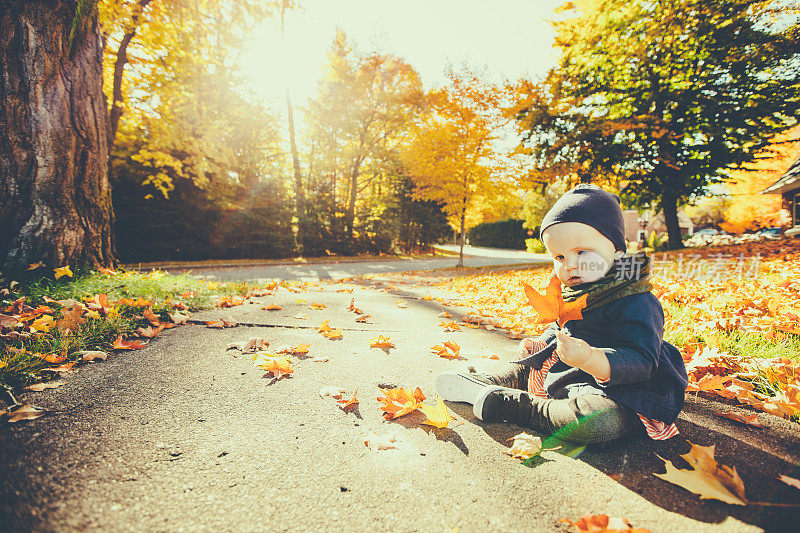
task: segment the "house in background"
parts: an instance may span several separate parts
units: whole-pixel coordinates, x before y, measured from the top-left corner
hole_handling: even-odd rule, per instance
[[[623,210],[623,217],[625,228],[625,237],[627,241],[642,242],[646,236],[653,232],[657,234],[666,233],[667,230],[663,211],[646,211],[640,216],[636,210]],[[686,215],[682,209],[677,209],[678,221],[681,235],[693,235],[694,231],[694,224],[688,215]]]
[[[782,208],[788,211],[791,218],[790,229],[783,233],[787,236],[795,236],[800,234],[800,157],[798,157],[786,172],[774,183],[763,190],[761,194],[781,194],[782,200]]]

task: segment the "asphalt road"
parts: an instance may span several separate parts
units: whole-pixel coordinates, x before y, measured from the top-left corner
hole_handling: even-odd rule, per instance
[[[408,271],[430,270],[455,267],[458,263],[458,257],[435,259],[387,259],[379,261],[362,261],[356,262],[331,260],[326,262],[225,267],[166,268],[175,273],[190,271],[194,275],[222,281],[236,281],[249,280],[257,282],[264,282],[274,279],[315,281],[321,279],[338,279],[369,274],[378,274]],[[552,260],[545,254],[533,254],[522,251],[465,246],[464,267],[481,267],[497,265],[551,264]],[[459,246],[446,245],[438,247],[451,251],[458,252]]]
[[[664,469],[656,454],[672,459],[689,449],[686,439],[702,445],[716,444],[719,462],[736,465],[752,501],[797,504],[800,491],[774,480],[777,473],[798,477],[799,448],[787,432],[739,428],[732,420],[707,424],[708,409],[697,403],[677,421],[682,435],[664,443],[634,438],[602,449],[563,449],[545,453],[533,469],[503,453],[522,427],[477,421],[466,404],[449,404],[456,417],[449,428],[437,429],[421,424],[424,417],[415,414],[385,422],[376,400],[379,386],[419,387],[433,400],[435,375],[442,370],[499,364],[476,356],[491,353],[509,361],[517,345],[500,332],[470,329],[444,334],[437,316],[444,308],[438,303],[420,299],[428,290],[398,284],[399,289],[374,281],[365,286],[325,283],[297,294],[285,289],[231,309],[200,312],[194,318],[207,320],[228,316],[244,323],[261,325],[218,329],[193,324],[166,331],[142,350],[112,354],[107,361],[80,367],[60,389],[22,394],[20,398],[53,411],[39,420],[0,425],[0,530],[18,531],[567,531],[561,520],[602,513],[626,518],[635,526],[654,531],[792,531],[800,519],[799,507],[735,506],[697,497],[651,475]],[[251,357],[225,347],[253,336],[266,338],[272,346],[310,344],[309,357],[294,357],[294,376],[276,381],[252,364]],[[317,391],[330,385],[358,392],[358,409],[347,413]],[[468,360],[452,361],[430,355],[429,346],[450,339],[458,343]],[[385,434],[397,432],[398,449],[374,451],[363,444],[369,433]],[[343,340],[327,340],[313,328],[326,320],[343,330]],[[369,346],[369,339],[386,333],[397,346],[387,352]],[[362,325],[345,308],[352,300],[373,318]],[[284,306],[279,312],[262,310],[268,302]],[[324,310],[310,310],[310,303],[327,304]],[[309,320],[292,318],[302,311]]]

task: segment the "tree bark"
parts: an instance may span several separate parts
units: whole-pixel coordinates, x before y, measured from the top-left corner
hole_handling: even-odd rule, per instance
[[[42,261],[48,266],[113,265],[112,224],[113,215],[107,165],[107,109],[102,87],[102,45],[95,2],[83,15],[70,52],[70,30],[79,0],[12,0],[0,6],[0,199],[0,267],[5,272],[19,271],[31,263]]]
[[[668,185],[662,193],[661,206],[664,214],[668,237],[668,249],[673,250],[683,248],[682,241],[677,213],[677,198]]]

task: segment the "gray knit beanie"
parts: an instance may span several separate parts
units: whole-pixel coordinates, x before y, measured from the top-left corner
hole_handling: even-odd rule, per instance
[[[619,197],[612,193],[607,192],[593,184],[579,184],[560,197],[549,211],[544,216],[540,225],[540,237],[546,228],[552,225],[563,222],[579,222],[593,227],[610,240],[614,245],[616,250],[626,251],[627,247],[624,235],[624,222]]]

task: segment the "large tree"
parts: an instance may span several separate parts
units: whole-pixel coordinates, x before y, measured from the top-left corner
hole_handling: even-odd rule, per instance
[[[392,160],[399,136],[407,128],[422,102],[423,93],[421,80],[417,72],[401,58],[377,53],[360,53],[349,45],[344,34],[340,31],[336,36],[329,56],[330,62],[326,75],[321,82],[318,96],[311,102],[309,112],[316,160],[314,164],[317,171],[331,177],[334,196],[342,199],[344,231],[348,239],[352,239],[356,220],[356,207],[363,192],[377,186],[376,182],[386,175],[385,163]],[[342,195],[335,194],[340,187]]]
[[[51,266],[111,264],[114,260],[111,230],[112,212],[107,163],[107,109],[102,87],[102,43],[95,0],[9,0],[0,4],[0,259],[4,272],[14,272],[33,262],[43,261]]]
[[[786,9],[776,18],[774,9],[788,2],[756,0],[709,2],[701,0],[578,0],[565,3],[564,9],[574,15],[556,22],[556,43],[562,51],[560,62],[543,84],[538,87],[522,117],[529,125],[531,143],[543,168],[554,169],[556,174],[579,176],[582,182],[613,175],[625,185],[620,193],[663,208],[671,248],[682,247],[676,207],[705,192],[708,185],[726,179],[729,170],[754,159],[776,134],[796,124],[800,110],[800,77],[797,45],[800,29],[796,12]]]
[[[460,234],[459,266],[463,266],[463,249],[467,228],[482,220],[481,213],[495,200],[504,198],[510,191],[508,167],[514,162],[513,157],[499,146],[498,141],[502,136],[503,128],[508,121],[502,89],[481,79],[473,73],[466,70],[449,72],[447,85],[429,92],[425,110],[410,129],[401,152],[401,160],[414,182],[414,199],[434,201],[441,205],[451,224]]]

